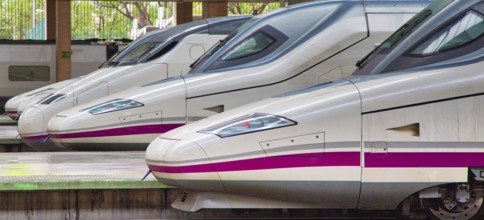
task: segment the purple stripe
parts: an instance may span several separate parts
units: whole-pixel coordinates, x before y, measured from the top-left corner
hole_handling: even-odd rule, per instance
[[[344,166],[360,166],[360,156],[359,152],[333,152],[329,153],[314,153],[290,155],[265,157],[217,163],[182,166],[166,166],[148,165],[152,171],[167,173],[188,173],[211,172],[220,172],[237,171],[256,170],[303,167]]]
[[[250,170],[256,170],[286,168],[309,167],[342,166],[360,166],[360,156],[359,152],[330,152],[328,153],[315,153],[267,157],[233,161],[208,164],[204,164],[184,166],[161,166],[149,164],[150,169],[153,171],[167,173],[188,173],[211,172],[243,171]],[[484,152],[438,152],[408,153],[401,152],[397,153],[365,153],[365,167],[370,168],[384,167],[393,168],[422,167],[463,167],[484,166]]]
[[[19,113],[15,110],[6,110],[6,113],[9,114],[16,114]]]
[[[411,153],[413,152],[405,153],[402,152],[398,153],[365,153],[365,167],[461,167],[484,166],[484,152],[439,152],[417,153]]]
[[[49,135],[47,134],[43,134],[39,135],[25,136],[21,135],[22,139],[29,140],[45,139],[49,137]]]
[[[153,134],[160,133],[158,134],[164,133],[171,130],[184,125],[185,124],[157,124],[155,125],[145,125],[128,127],[116,128],[101,130],[88,131],[82,132],[70,133],[48,134],[52,138],[60,139],[77,138],[101,137],[118,136],[130,135],[147,134]]]

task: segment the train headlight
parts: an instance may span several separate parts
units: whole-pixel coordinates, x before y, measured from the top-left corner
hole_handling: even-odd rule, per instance
[[[296,122],[291,120],[280,116],[268,114],[260,113],[254,113],[227,122],[204,129],[198,132],[214,134],[222,138],[238,135],[255,132],[278,128],[289,126],[298,124]]]
[[[133,108],[144,106],[145,105],[141,103],[133,100],[125,99],[115,99],[110,101],[99,104],[80,111],[87,111],[92,114],[95,115],[111,112],[116,111]]]

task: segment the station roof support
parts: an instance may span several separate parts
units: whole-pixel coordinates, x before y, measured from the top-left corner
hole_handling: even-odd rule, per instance
[[[68,0],[57,0],[56,3],[56,58],[57,62],[56,67],[57,81],[62,81],[71,78],[71,21],[70,6],[71,2]]]
[[[192,2],[176,2],[174,5],[174,14],[175,24],[180,24],[190,22],[193,20],[193,6]]]
[[[203,3],[203,7],[202,18],[208,18],[215,17],[226,16],[228,15],[227,10],[228,12],[228,2],[226,1],[204,1]]]

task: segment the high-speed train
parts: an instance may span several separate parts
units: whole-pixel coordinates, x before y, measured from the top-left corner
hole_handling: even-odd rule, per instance
[[[0,76],[0,113],[4,113],[4,106],[5,102],[15,96],[56,82],[56,48],[55,41],[35,40],[0,40]],[[95,70],[121,48],[126,44],[123,42],[99,42],[96,40],[84,41],[72,41],[72,51],[71,60],[72,66],[71,70],[72,76],[76,77],[86,74]]]
[[[60,111],[75,106],[136,86],[185,73],[189,70],[189,65],[214,45],[250,18],[252,16],[231,16],[227,17],[211,18],[172,27],[155,32],[151,32],[134,42],[112,59],[105,63],[102,68],[64,87],[23,112],[19,119],[18,127],[24,143],[37,150],[56,150],[55,145],[50,142],[46,131],[46,125],[50,118]]]
[[[191,72],[196,72],[130,89],[57,114],[49,123],[48,132],[52,141],[69,149],[78,150],[145,150],[149,143],[159,134],[195,120],[283,92],[305,87],[323,81],[349,75],[355,70],[354,63],[374,48],[417,12],[427,5],[430,1],[317,1],[291,6],[257,16],[245,24],[233,35],[202,57],[193,67]]]
[[[95,87],[102,82],[96,79],[102,74],[104,75],[111,73],[112,75],[101,79],[108,82],[112,78],[117,79],[119,75],[132,74],[142,71],[145,76],[141,76],[144,80],[140,82],[137,80],[128,79],[128,83],[124,78],[119,83],[124,85],[116,89],[115,82],[110,82],[109,89],[110,93],[123,90],[132,86],[143,84],[142,82],[147,82],[151,79],[160,79],[184,73],[189,70],[189,65],[199,57],[214,44],[232,31],[251,16],[237,16],[237,17],[210,19],[205,22],[197,22],[163,30],[154,31],[133,42],[121,52],[116,54],[102,65],[99,71],[92,73],[89,80],[81,82],[81,89],[76,86],[72,89],[83,90],[89,90],[90,87]],[[24,110],[29,108],[44,98],[56,92],[60,89],[73,83],[73,79],[68,81],[60,82],[37,89],[11,98],[5,105],[6,112],[13,119],[17,119]],[[203,35],[187,36],[198,33]]]
[[[194,211],[204,208],[323,208],[377,210],[390,210],[405,206],[406,214],[418,212],[420,204],[431,219],[478,219],[484,208],[484,0],[442,0],[435,2],[414,17],[368,56],[358,63],[359,68],[353,76],[323,83],[303,89],[293,91],[228,111],[184,126],[163,134],[150,144],[146,152],[146,160],[150,169],[160,182],[186,191],[171,205],[179,210]]]

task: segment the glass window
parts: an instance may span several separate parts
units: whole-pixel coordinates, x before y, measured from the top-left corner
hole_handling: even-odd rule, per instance
[[[140,60],[142,56],[146,54],[156,47],[162,44],[164,42],[145,42],[145,43],[136,48],[132,50],[122,58],[117,61],[120,62],[128,62],[133,61],[131,62],[136,62]]]
[[[431,17],[437,13],[448,5],[454,1],[452,0],[441,0],[439,1],[434,1],[427,7],[414,16],[382,43],[376,48],[356,63],[356,66],[360,68],[352,75],[368,75],[374,73],[375,69],[384,59],[391,49],[393,49],[404,39],[413,33],[419,26],[427,21]]]
[[[247,39],[237,46],[235,48],[222,58],[222,60],[227,61],[249,56],[256,54],[262,51],[268,47],[276,41],[263,32],[258,32],[251,37]]]
[[[454,48],[464,45],[478,38],[482,35],[484,31],[484,27],[483,16],[474,11],[470,11],[455,22],[441,30],[418,46],[415,50],[414,50],[409,54],[424,56],[436,54],[442,51],[448,50]]]
[[[64,94],[53,94],[49,96],[48,96],[40,101],[39,102],[39,103],[44,105],[48,105],[52,103],[56,102],[65,98],[67,96]]]
[[[199,70],[203,68],[203,65],[206,65],[207,60],[214,54],[222,48],[230,41],[253,23],[259,19],[257,18],[253,18],[251,19],[240,26],[226,37],[222,40],[221,40],[213,46],[206,52],[190,65],[191,71],[190,69],[189,73],[195,73],[199,71]]]
[[[9,81],[49,81],[50,79],[50,70],[49,66],[9,66]]]
[[[146,60],[147,62],[158,58],[172,50],[178,43],[178,41],[173,41],[166,45],[160,49],[161,48],[156,49],[159,51],[154,50],[151,52],[149,52],[153,54],[147,59]]]
[[[217,70],[228,67],[234,68],[234,67],[256,61],[265,58],[275,51],[288,40],[288,37],[284,34],[270,25],[266,25],[251,33],[241,39],[234,42],[230,46],[226,46],[219,51],[216,56],[212,58],[216,61],[211,62],[207,62],[208,66],[204,71]]]

